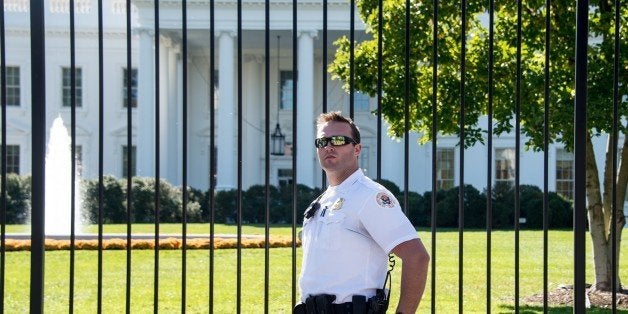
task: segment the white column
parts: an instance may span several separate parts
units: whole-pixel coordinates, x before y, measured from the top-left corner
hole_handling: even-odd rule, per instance
[[[154,83],[154,51],[153,34],[148,30],[140,30],[140,39],[138,77],[138,87],[137,128],[138,132],[137,141],[137,175],[146,177],[154,176],[155,136],[154,128],[155,124]]]
[[[182,184],[182,178],[183,142],[183,96],[182,98],[183,90],[183,59],[181,56],[181,52],[182,51],[178,50],[178,56],[175,60],[176,68],[176,78],[175,82],[176,86],[177,94],[175,106],[176,110],[176,121],[177,127],[175,128],[176,132],[175,138],[177,147],[175,155],[178,161],[177,172],[177,176],[175,181],[177,185]],[[190,167],[188,162],[188,164],[188,174]],[[189,147],[188,152],[189,154]]]
[[[299,128],[296,140],[293,145],[297,146],[297,162],[299,169],[297,172],[297,182],[311,187],[315,186],[314,181],[315,161],[314,148],[311,144],[315,136],[314,107],[314,59],[313,38],[317,36],[315,31],[300,31],[298,38],[298,86],[298,94],[296,110],[298,110],[297,121]]]
[[[245,58],[245,72],[243,76],[244,92],[243,100],[245,105],[244,116],[247,122],[243,124],[246,131],[243,141],[247,144],[244,145],[243,184],[244,188],[248,187],[252,184],[257,184],[262,182],[263,169],[260,162],[264,155],[264,140],[265,134],[259,130],[264,130],[263,122],[265,110],[264,96],[263,91],[264,83],[262,73],[262,68],[263,60],[261,56],[253,55],[247,55]]]
[[[218,153],[217,160],[217,181],[216,188],[220,190],[236,188],[236,181],[235,162],[236,158],[235,127],[234,122],[236,114],[234,87],[234,38],[235,34],[231,31],[224,31],[219,34],[219,90],[217,146]]]
[[[167,134],[167,139],[169,149],[167,153],[168,155],[168,178],[170,183],[178,185],[181,181],[181,165],[179,152],[180,146],[180,130],[181,126],[179,114],[178,100],[179,96],[178,87],[178,65],[177,56],[179,48],[176,44],[171,42],[171,46],[167,51],[167,85],[164,87],[168,89],[168,98],[164,99],[167,103],[167,109],[166,114],[168,118],[170,128]]]
[[[173,149],[169,146],[168,136],[169,132],[174,126],[171,121],[168,110],[169,101],[168,103],[170,89],[168,85],[169,76],[170,74],[168,66],[168,52],[170,49],[170,40],[165,37],[160,37],[159,54],[159,73],[155,73],[159,75],[159,92],[160,102],[159,106],[160,114],[160,166],[160,174],[162,178],[166,178],[170,182],[172,182],[168,176],[168,172],[171,167],[168,152]]]

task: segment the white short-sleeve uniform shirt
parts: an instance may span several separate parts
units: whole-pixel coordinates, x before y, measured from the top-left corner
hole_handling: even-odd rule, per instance
[[[336,296],[334,303],[350,302],[353,295],[363,295],[369,298],[375,295],[375,290],[383,287],[388,265],[388,255],[394,247],[401,243],[418,237],[417,232],[402,211],[397,200],[387,189],[365,176],[361,170],[358,170],[339,185],[329,186],[319,200],[320,207],[314,216],[304,220],[302,236],[303,262],[299,282],[301,299],[303,303],[308,296],[320,294],[331,294]]]

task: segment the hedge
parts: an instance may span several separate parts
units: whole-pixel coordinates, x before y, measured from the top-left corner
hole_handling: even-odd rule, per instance
[[[216,191],[212,196],[206,191],[191,188],[187,190],[186,221],[191,223],[198,222],[208,223],[212,218],[215,223],[235,223],[238,218],[238,205],[243,223],[263,224],[266,220],[266,202],[268,193],[269,210],[268,217],[270,223],[291,223],[294,209],[298,225],[303,221],[303,212],[316,197],[322,193],[320,189],[298,184],[296,188],[296,207],[293,208],[293,186],[289,185],[279,187],[271,186],[255,185],[241,192],[239,205],[237,190]],[[8,174],[7,179],[7,205],[6,224],[23,224],[29,222],[31,177]],[[103,179],[103,192],[102,207],[103,223],[127,223],[127,188],[126,179],[119,179],[106,175]],[[391,181],[381,180],[381,184],[388,188],[399,201],[403,209],[407,209],[409,218],[416,227],[430,227],[431,223],[432,194],[430,190],[422,194],[410,191],[407,198],[408,206],[403,191]],[[132,222],[150,223],[155,221],[155,179],[135,177],[132,181],[131,188],[132,195],[131,214]],[[492,228],[500,229],[513,228],[515,207],[514,188],[511,184],[498,183],[491,190],[492,210]],[[529,185],[520,185],[520,217],[526,218],[526,222],[520,225],[522,228],[539,229],[543,227],[543,193],[538,187]],[[159,180],[159,221],[166,223],[178,223],[182,221],[183,195],[181,187],[174,187],[167,181]],[[486,228],[486,190],[481,192],[469,184],[464,187],[464,228]],[[458,186],[447,190],[437,191],[436,197],[437,209],[436,217],[437,227],[458,228],[459,208]],[[549,192],[549,228],[570,228],[572,224],[572,203],[554,192]],[[99,180],[82,180],[83,210],[83,222],[96,225],[99,215]],[[209,208],[210,200],[214,205],[213,217]]]

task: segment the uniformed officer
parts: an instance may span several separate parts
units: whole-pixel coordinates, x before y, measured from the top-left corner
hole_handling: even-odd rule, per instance
[[[317,123],[317,136],[315,143],[320,164],[327,176],[329,185],[323,194],[319,196],[305,212],[302,236],[303,259],[299,282],[301,303],[295,308],[295,312],[308,313],[365,313],[370,309],[372,313],[387,279],[388,254],[392,253],[402,259],[400,298],[395,313],[415,313],[424,291],[430,257],[412,225],[403,213],[397,200],[386,188],[366,177],[358,166],[358,160],[361,149],[359,130],[350,118],[343,117],[339,111],[320,114]],[[380,308],[373,312],[386,312]]]

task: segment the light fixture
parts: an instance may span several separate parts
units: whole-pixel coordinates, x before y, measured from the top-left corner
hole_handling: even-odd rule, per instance
[[[280,125],[279,120],[279,114],[281,99],[281,87],[280,56],[280,36],[277,36],[277,73],[279,94],[278,98],[277,115],[277,120],[276,127],[274,132],[271,136],[272,144],[272,148],[271,155],[285,155],[285,135],[282,134]]]
[[[277,123],[276,126],[274,133],[271,135],[272,143],[272,154],[275,155],[284,155],[285,145],[285,135],[282,134],[281,129],[279,123]]]

